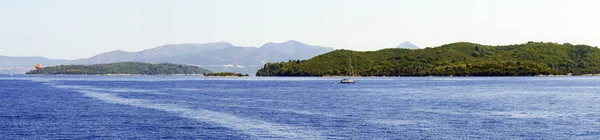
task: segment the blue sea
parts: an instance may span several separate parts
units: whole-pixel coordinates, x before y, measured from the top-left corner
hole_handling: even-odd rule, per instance
[[[262,78],[258,77],[238,78],[209,78],[197,76],[54,76],[0,75],[0,139],[600,139],[600,77],[422,77],[358,78],[356,84],[338,84],[341,78]]]

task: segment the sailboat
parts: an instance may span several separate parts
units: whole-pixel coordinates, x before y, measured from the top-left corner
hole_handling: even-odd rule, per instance
[[[343,84],[354,84],[355,82],[352,78],[353,75],[354,77],[354,73],[352,65],[349,57],[348,57],[350,69],[351,70],[351,74],[349,78],[345,78],[340,81],[342,85]]]

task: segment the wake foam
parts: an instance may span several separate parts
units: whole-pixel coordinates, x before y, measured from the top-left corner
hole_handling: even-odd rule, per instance
[[[319,112],[317,111],[301,110],[282,109],[272,109],[270,110],[274,110],[282,112],[288,112],[297,114],[313,116],[321,116],[335,118],[341,117],[330,113]]]
[[[326,137],[321,134],[321,132],[308,128],[268,122],[253,119],[243,118],[228,114],[209,110],[199,109],[192,109],[183,107],[173,104],[164,104],[154,103],[149,100],[125,98],[118,96],[118,93],[123,93],[134,92],[154,94],[165,94],[154,90],[130,89],[120,88],[114,89],[107,89],[90,86],[60,85],[52,80],[31,80],[35,82],[40,82],[57,88],[70,89],[82,93],[84,96],[92,98],[108,103],[128,105],[143,108],[155,109],[161,111],[175,113],[182,117],[193,119],[199,121],[212,123],[240,131],[260,139],[325,139]]]
[[[548,118],[551,116],[564,116],[561,114],[554,114],[550,112],[539,111],[533,112],[515,111],[507,111],[503,112],[495,112],[489,113],[494,115],[505,116],[511,118],[520,118],[524,119],[537,118]]]
[[[98,91],[110,92],[117,93],[138,93],[157,94],[167,94],[154,90],[135,89],[125,88],[100,88],[89,86],[84,86],[66,85],[56,85],[52,87],[67,89],[79,90]]]
[[[103,93],[86,90],[79,90],[78,92],[83,93],[84,96],[89,97],[108,103],[121,104],[144,108],[154,109],[162,111],[175,113],[183,117],[205,122],[213,123],[233,129],[238,130],[261,139],[324,139],[320,132],[313,130],[307,128],[274,123],[251,119],[241,118],[233,115],[202,109],[193,109],[181,107],[174,104],[162,104],[152,103],[151,101],[139,99],[132,99],[120,97],[114,93]]]

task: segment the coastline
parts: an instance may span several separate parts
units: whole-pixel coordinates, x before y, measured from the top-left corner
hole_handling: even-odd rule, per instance
[[[351,77],[349,76],[207,76],[203,74],[157,74],[153,75],[139,74],[19,74],[22,75],[44,75],[65,76],[194,76],[215,77],[313,77],[334,78],[344,78]],[[446,76],[437,76],[431,75],[423,76],[350,76],[352,77],[364,78],[373,77],[555,77],[576,76],[600,76],[600,74],[568,74],[566,75],[541,75],[519,76],[512,75],[496,76],[452,76],[454,75]]]
[[[62,76],[203,76],[203,74],[158,74],[154,75],[138,74],[22,74],[25,75],[45,75]]]

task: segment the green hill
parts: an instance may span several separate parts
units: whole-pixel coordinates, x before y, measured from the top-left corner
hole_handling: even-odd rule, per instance
[[[26,73],[27,74],[42,74],[55,75],[59,74],[70,75],[97,75],[120,74],[129,74],[152,75],[161,75],[184,74],[197,74],[212,73],[211,71],[199,67],[186,65],[163,63],[165,64],[154,64],[135,62],[121,62],[119,63],[102,64],[88,65],[62,65],[58,66],[46,67],[41,70],[33,70]]]
[[[204,76],[211,77],[246,77],[250,75],[246,74],[238,73],[230,72],[215,72],[217,73],[212,73],[204,74]]]
[[[493,46],[462,42],[432,48],[420,49],[402,49],[396,48],[362,52],[343,50],[338,50],[317,56],[307,60],[291,60],[287,62],[278,62],[265,64],[263,68],[257,72],[257,76],[342,76],[350,74],[349,65],[349,58],[354,68],[355,75],[366,76],[451,76],[514,76],[545,75],[565,75],[569,73],[576,74],[600,74],[600,48],[582,45],[530,42],[523,44],[500,46]]]

